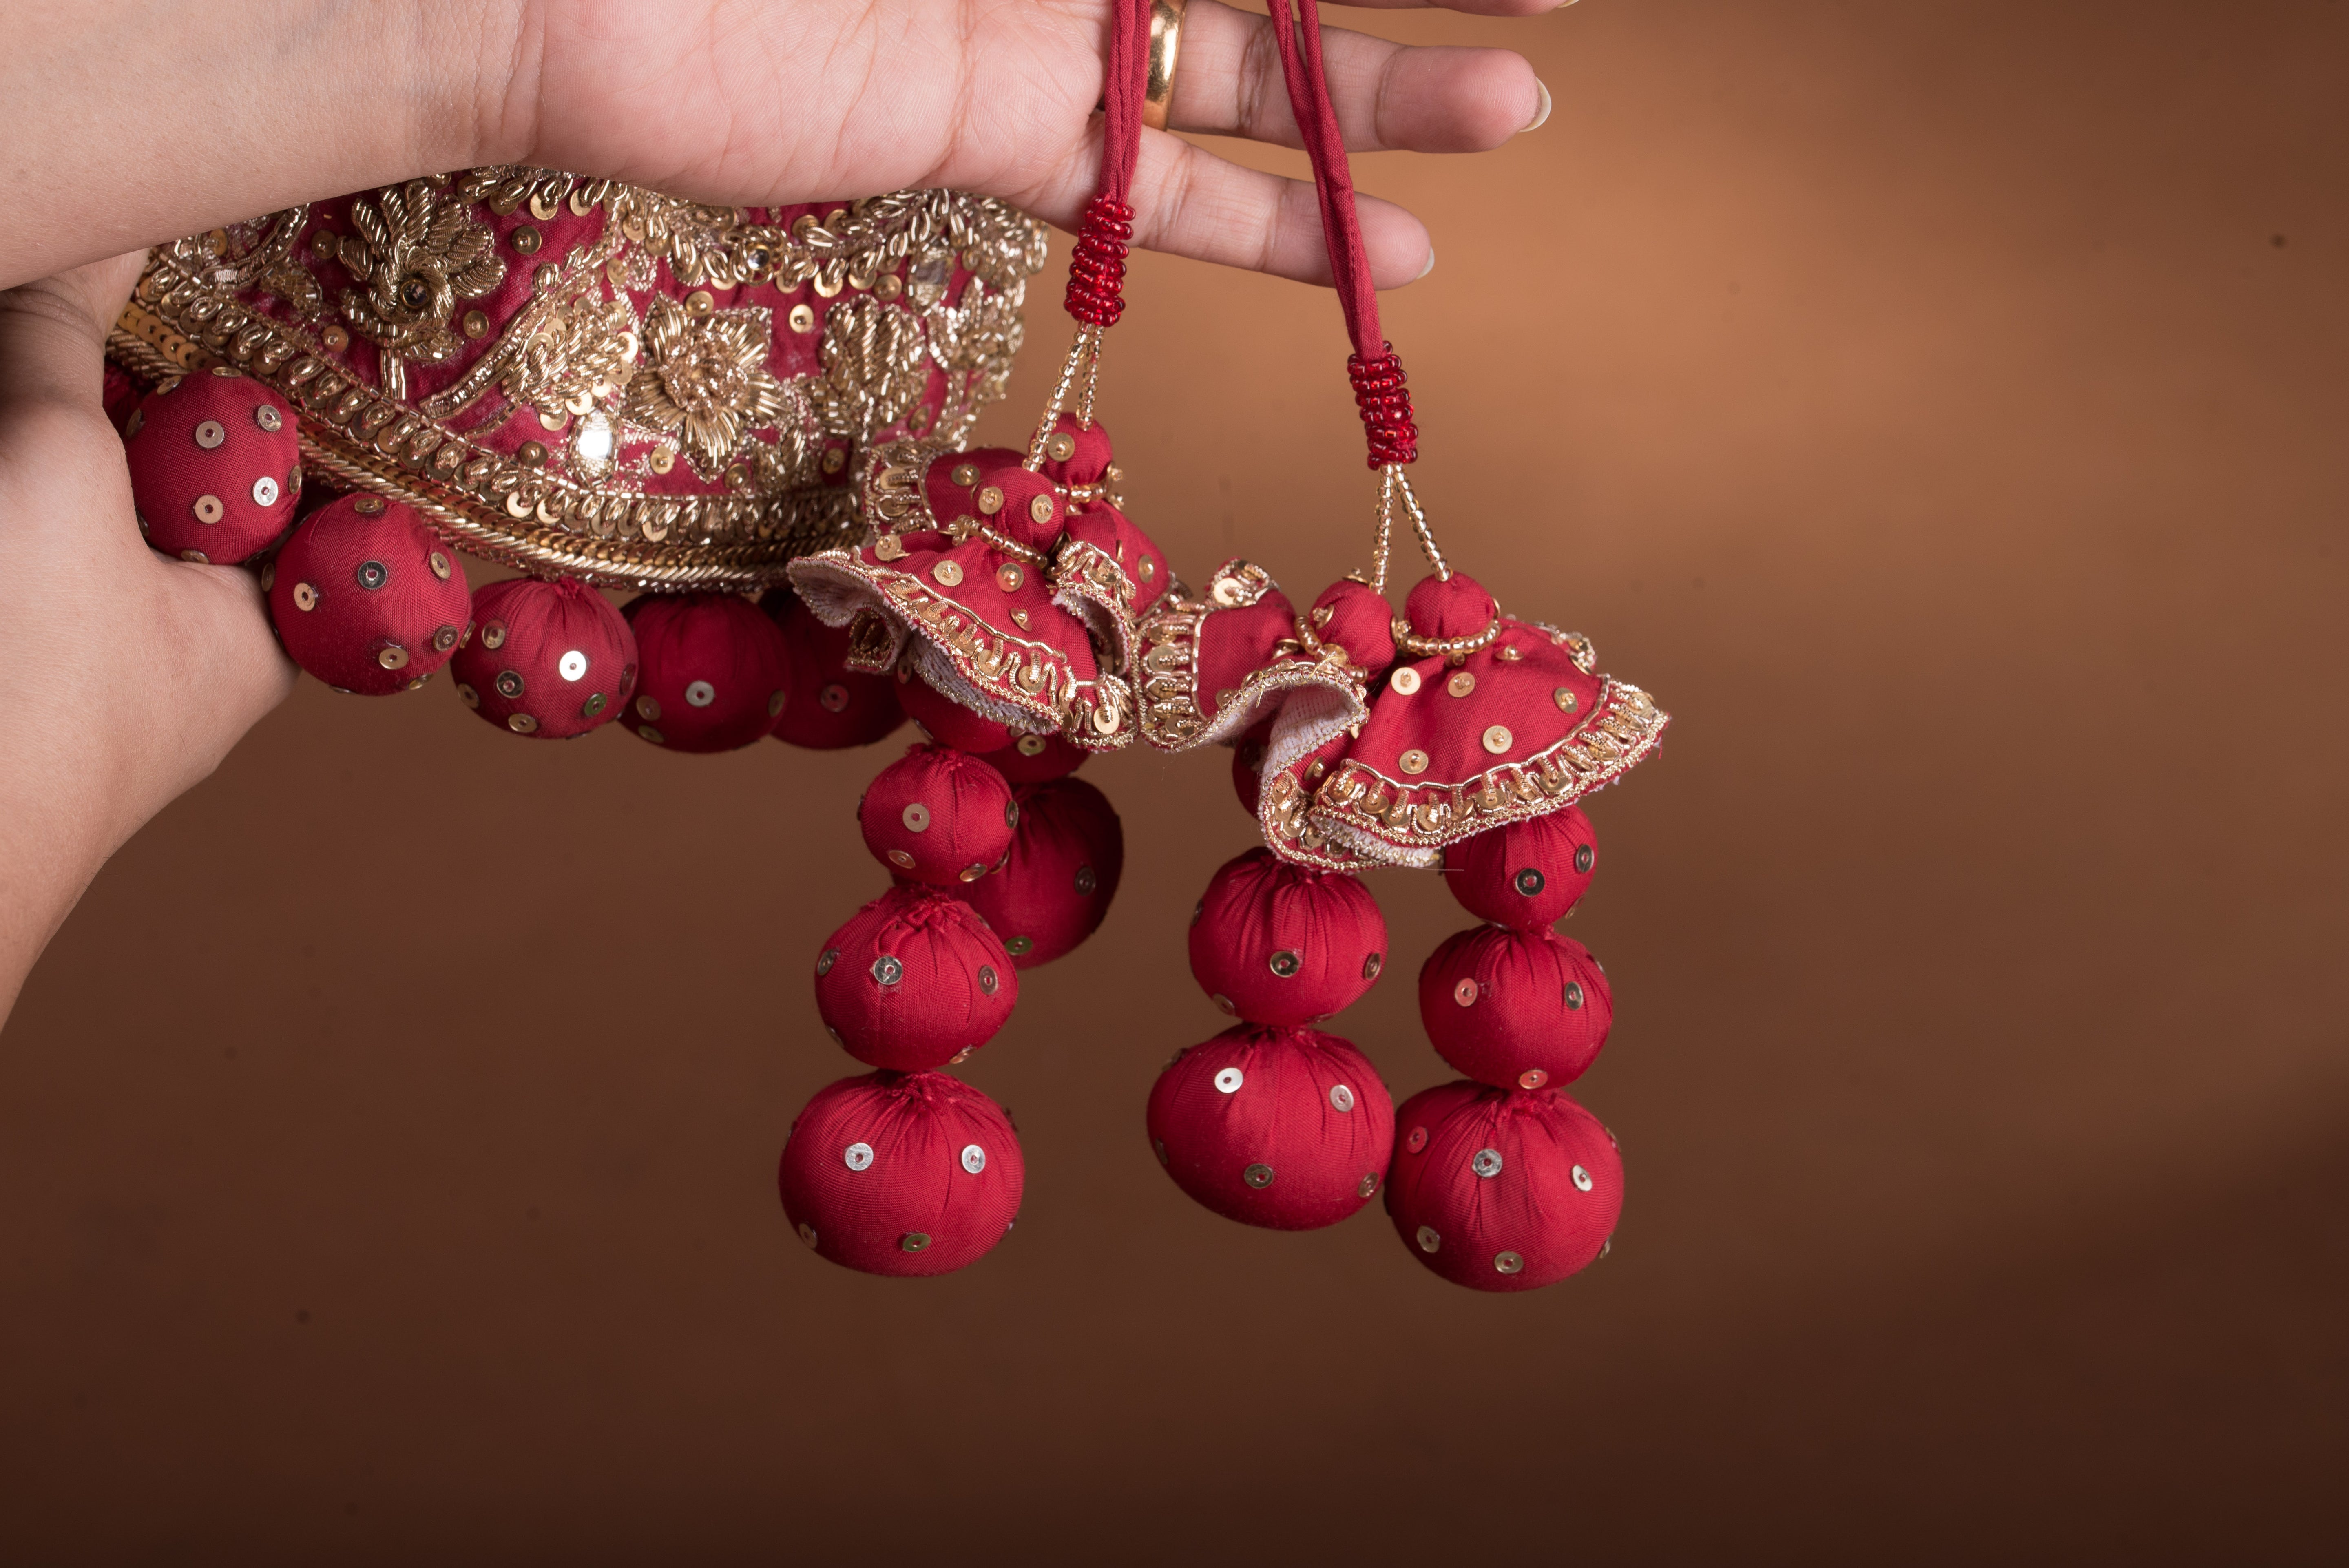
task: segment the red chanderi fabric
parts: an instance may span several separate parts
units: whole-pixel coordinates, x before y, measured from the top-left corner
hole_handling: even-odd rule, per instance
[[[1560,1087],[1583,1075],[1603,1048],[1612,1021],[1611,994],[1599,963],[1579,944],[1541,928],[1519,932],[1485,924],[1456,934],[1439,946],[1423,966],[1418,985],[1421,1019],[1436,1049],[1456,1070],[1479,1082],[1500,1088]]]
[[[616,717],[636,685],[636,655],[633,634],[621,613],[591,589],[568,577],[552,583],[516,578],[487,585],[474,597],[475,635],[450,661],[460,696],[486,720],[519,734],[542,738],[567,738],[585,733]]]
[[[271,618],[284,648],[301,668],[336,690],[385,696],[419,686],[454,655],[471,627],[471,600],[461,562],[409,506],[368,494],[339,498],[305,519],[264,572]]]
[[[999,1030],[1018,1000],[1018,975],[1004,945],[974,910],[941,891],[916,885],[896,887],[864,906],[828,939],[815,964],[818,1009],[833,1037],[850,1055],[870,1065],[905,1072],[938,1068],[983,1045]]]
[[[288,401],[250,377],[223,366],[220,371],[191,373],[171,387],[147,397],[131,418],[125,450],[137,513],[150,545],[168,554],[223,564],[242,563],[271,543],[293,523],[301,480],[296,423]]]
[[[1482,641],[1447,653],[1403,655],[1371,688],[1367,717],[1352,737],[1304,751],[1278,727],[1266,767],[1261,819],[1268,840],[1288,858],[1340,870],[1368,862],[1433,866],[1450,845],[1504,826],[1561,810],[1620,777],[1655,748],[1669,721],[1643,691],[1594,671],[1595,654],[1579,635],[1496,614],[1491,595],[1463,573],[1427,578],[1410,595],[1407,622],[1420,637]]]
[[[1225,864],[1213,878],[1190,928],[1189,954],[1194,976],[1221,1007],[1249,1023],[1294,1026],[1319,1022],[1348,1007],[1370,988],[1385,963],[1388,934],[1377,903],[1366,887],[1349,875],[1321,873],[1280,861],[1259,847]]]
[[[1069,953],[1092,934],[1105,917],[1122,875],[1124,851],[1122,822],[1105,795],[1082,779],[1063,779],[1018,788],[1019,823],[1009,856],[1000,868],[957,891],[1001,939],[1014,965],[1025,970]]]
[[[902,1276],[937,1275],[971,1264],[1000,1241],[1016,1219],[1024,1186],[1024,1161],[1009,1117],[983,1093],[945,1074],[884,1072],[840,1080],[817,1093],[794,1121],[780,1161],[778,1182],[784,1211],[802,1240],[827,1260],[867,1273]]]
[[[893,676],[851,670],[846,663],[850,634],[847,628],[829,626],[815,617],[788,587],[769,589],[759,605],[783,634],[789,674],[785,705],[771,733],[776,739],[809,749],[837,749],[871,744],[886,737],[905,722]]]
[[[1406,1101],[1396,1115],[1397,1142],[1388,1177],[1386,1207],[1399,1235],[1419,1262],[1447,1281],[1482,1290],[1500,1292],[1536,1289],[1577,1273],[1601,1254],[1619,1218],[1623,1198],[1622,1166],[1611,1135],[1585,1109],[1559,1090],[1504,1090],[1457,1081],[1430,1088]]]
[[[789,701],[789,652],[781,631],[746,599],[730,593],[639,596],[623,608],[639,651],[639,676],[623,723],[642,738],[672,750],[698,753],[736,749],[766,736]]]
[[[896,674],[899,704],[922,732],[937,744],[982,757],[1010,748],[1011,732],[1008,726],[963,706],[916,675],[908,665],[900,665]]]
[[[1186,1195],[1220,1215],[1268,1229],[1302,1230],[1330,1225],[1353,1214],[1375,1193],[1390,1159],[1394,1124],[1391,1096],[1371,1063],[1349,1041],[1313,1030],[1241,1026],[1180,1054],[1159,1077],[1149,1099],[1146,1119],[1154,1153]]]
[[[977,758],[948,748],[918,744],[874,779],[859,806],[859,821],[867,848],[895,875],[947,888],[976,881],[1004,861],[1017,824],[1018,810],[1009,786],[994,769]]]
[[[1444,861],[1444,884],[1461,904],[1477,917],[1513,928],[1529,930],[1551,925],[1569,913],[1587,890],[1596,872],[1595,834],[1588,818],[1578,806],[1496,828],[1447,847]]]
[[[1021,735],[1009,744],[979,754],[1014,786],[1044,782],[1075,774],[1091,754],[1066,742],[1058,736]]]

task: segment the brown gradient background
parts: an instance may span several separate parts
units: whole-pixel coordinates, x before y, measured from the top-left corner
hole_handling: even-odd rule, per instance
[[[678,758],[610,731],[574,747],[516,744],[461,713],[444,681],[403,702],[299,695],[117,858],[36,972],[0,1047],[0,1550],[16,1562],[687,1562],[2311,1561],[2340,1552],[2349,1188],[2343,668],[2348,5],[1605,1],[1526,26],[1373,13],[1358,26],[1526,48],[1557,98],[1549,126],[1485,160],[1368,159],[1362,181],[1427,215],[1440,264],[1388,304],[1427,430],[1420,480],[1457,556],[1518,612],[1578,625],[1679,719],[1661,756],[1595,803],[1604,872],[1571,930],[1608,959],[1621,1012],[1611,1050],[1578,1091],[1623,1138],[1630,1198],[1611,1258],[1551,1291],[1487,1299],[1424,1274],[1376,1212],[1309,1236],[1253,1233],[1188,1204],[1149,1158],[1141,1106],[1164,1057],[1222,1025],[1185,969],[1183,925],[1213,866],[1251,841],[1217,754],[1096,764],[1130,834],[1126,886],[1096,940],[1027,982],[1018,1016],[969,1076],[1019,1115],[1031,1180],[1019,1231],[966,1274],[921,1284],[856,1277],[803,1251],[773,1198],[773,1157],[794,1109],[847,1066],[816,1026],[807,968],[823,935],[882,883],[850,827],[852,800],[890,751]],[[1105,390],[1139,514],[1193,578],[1243,550],[1305,594],[1363,559],[1369,499],[1328,295],[1156,258],[1142,262]],[[1381,878],[1397,965],[1342,1022],[1402,1096],[1448,1076],[1418,1032],[1410,976],[1462,914],[1432,877]],[[1062,337],[1054,265],[1001,435],[1028,417]]]

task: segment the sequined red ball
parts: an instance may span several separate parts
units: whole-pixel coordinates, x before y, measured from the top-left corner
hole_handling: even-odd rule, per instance
[[[523,736],[564,739],[585,733],[616,717],[633,690],[637,668],[634,637],[623,614],[595,592],[572,578],[548,583],[523,577],[489,584],[474,595],[475,635],[450,661],[460,696],[486,720]]]
[[[1520,932],[1486,924],[1454,935],[1439,946],[1422,967],[1418,999],[1423,1023],[1436,1049],[1457,1071],[1482,1083],[1503,1088],[1561,1087],[1582,1075],[1600,1053],[1612,1023],[1611,993],[1601,968],[1585,948],[1544,928]]]
[[[647,741],[677,751],[706,753],[746,747],[769,733],[787,703],[790,676],[788,650],[781,629],[749,601],[733,594],[640,595],[623,609],[637,647],[638,678],[622,720],[627,729]]]
[[[919,886],[900,886],[864,906],[827,940],[815,965],[817,1006],[829,1031],[849,1054],[873,1066],[909,1072],[941,1067],[990,1040],[1009,1016],[1019,995],[1016,970],[1002,944],[973,909],[941,891]]]
[[[1065,779],[1016,789],[1019,821],[1009,857],[1001,868],[958,890],[999,936],[1015,965],[1026,969],[1065,954],[1088,938],[1104,918],[1122,875],[1123,853],[1123,824],[1105,795],[1083,779]]]
[[[1397,1142],[1387,1181],[1386,1208],[1399,1235],[1415,1258],[1443,1278],[1472,1288],[1497,1292],[1533,1289],[1569,1276],[1603,1254],[1617,1223],[1623,1202],[1623,1172],[1614,1140],[1599,1120],[1562,1092],[1499,1089],[1456,1081],[1426,1090],[1408,1100],[1396,1114]]]
[[[1588,816],[1578,807],[1495,828],[1446,848],[1444,862],[1445,886],[1465,909],[1483,919],[1522,930],[1552,924],[1570,911],[1590,884],[1596,866],[1595,835]]]
[[[896,696],[905,712],[937,744],[977,755],[990,754],[1011,744],[1012,734],[1008,727],[961,706],[901,665]]]
[[[849,645],[849,630],[826,626],[786,587],[769,589],[758,606],[783,632],[789,674],[785,704],[771,732],[774,738],[792,745],[812,749],[834,749],[866,745],[885,738],[905,722],[893,676],[850,670],[844,663]]]
[[[366,695],[387,695],[420,686],[460,647],[471,622],[471,596],[461,562],[411,508],[374,495],[342,496],[305,519],[264,571],[271,619],[288,655],[305,670],[336,690]]]
[[[1145,1120],[1155,1155],[1185,1193],[1219,1215],[1268,1228],[1299,1231],[1330,1225],[1353,1214],[1375,1193],[1388,1164],[1393,1131],[1392,1098],[1372,1066],[1349,1041],[1310,1029],[1243,1026],[1185,1051],[1159,1076],[1149,1099]]]
[[[260,552],[292,524],[301,482],[296,420],[287,401],[258,381],[227,367],[192,374],[144,399],[127,425],[126,456],[138,517],[150,546],[168,554],[223,564],[242,562]]]
[[[1009,786],[994,769],[973,756],[945,747],[918,744],[874,779],[859,807],[859,821],[867,848],[895,874],[917,882],[951,888],[977,881],[1004,861],[1019,815]]]
[[[1315,872],[1284,861],[1261,846],[1225,864],[1213,878],[1189,931],[1189,957],[1194,976],[1224,1010],[1251,1023],[1298,1026],[1320,1021],[1348,1007],[1371,985],[1386,961],[1387,939],[1383,919],[1371,892],[1351,875]]]
[[[1016,1219],[1024,1186],[1024,1161],[1009,1116],[983,1093],[946,1074],[880,1072],[840,1080],[819,1091],[795,1119],[780,1161],[778,1184],[785,1213],[802,1242],[830,1261],[866,1273],[902,1276],[938,1275],[969,1265],[1000,1241]]]
[[[1056,736],[1024,733],[1012,738],[1006,746],[979,754],[1014,786],[1044,782],[1067,777],[1079,769],[1091,754]]]

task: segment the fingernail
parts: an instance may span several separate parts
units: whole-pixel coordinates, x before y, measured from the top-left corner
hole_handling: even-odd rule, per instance
[[[1415,282],[1427,276],[1432,271],[1435,263],[1435,255],[1432,245],[1422,270],[1413,280]]]
[[[1551,114],[1553,102],[1549,89],[1537,77],[1537,85],[1539,95],[1537,109],[1533,119],[1524,129],[1527,132],[1537,129],[1545,123]]]

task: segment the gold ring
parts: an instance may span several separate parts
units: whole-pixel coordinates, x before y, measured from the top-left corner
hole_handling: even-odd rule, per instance
[[[1181,31],[1186,0],[1153,0],[1150,17],[1144,95],[1142,119],[1144,126],[1162,130],[1166,128],[1179,53]]]

